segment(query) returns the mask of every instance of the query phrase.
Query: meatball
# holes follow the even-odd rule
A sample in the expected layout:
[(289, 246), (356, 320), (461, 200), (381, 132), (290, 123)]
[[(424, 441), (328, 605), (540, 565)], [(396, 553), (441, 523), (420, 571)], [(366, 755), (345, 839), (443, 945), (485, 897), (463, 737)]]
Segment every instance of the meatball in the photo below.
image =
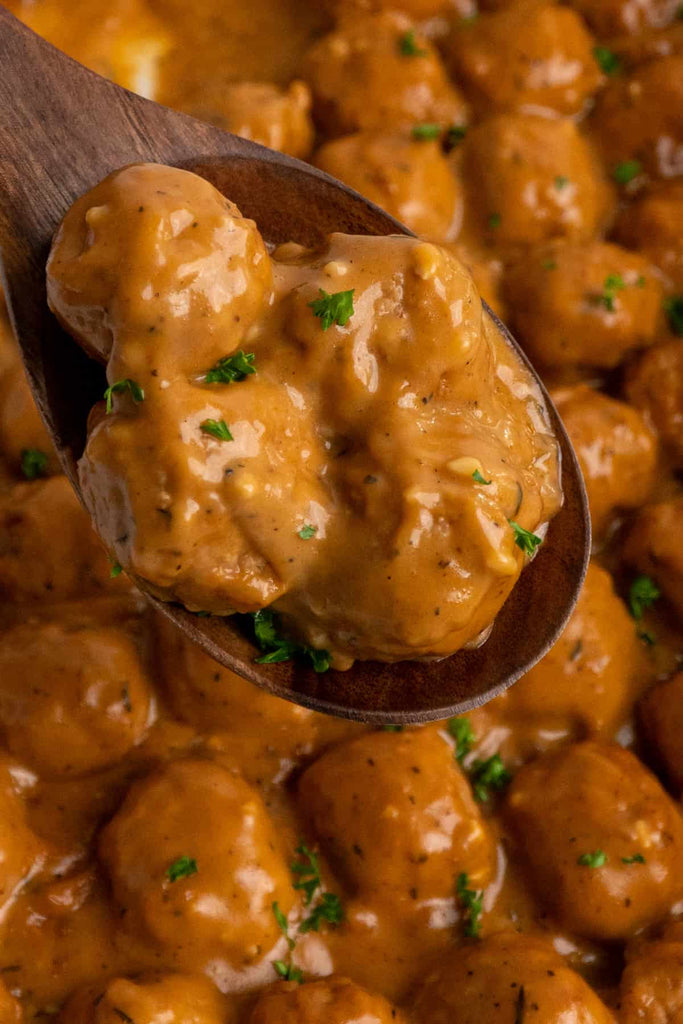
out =
[(322, 146), (315, 155), (314, 164), (342, 181), (379, 205), (417, 234), (441, 240), (451, 238), (458, 232), (462, 218), (463, 202), (460, 184), (448, 160), (435, 140), (416, 140), (396, 134), (380, 134), (370, 130), (334, 140)]
[(602, 534), (618, 509), (636, 508), (646, 501), (656, 479), (657, 455), (656, 436), (641, 413), (624, 402), (611, 398), (584, 384), (557, 391), (553, 396), (578, 458), (586, 486), (592, 525), (596, 535)]
[(503, 708), (504, 717), (523, 733), (530, 731), (536, 736), (551, 734), (559, 739), (582, 739), (591, 736), (611, 737), (630, 714), (633, 697), (633, 681), (638, 665), (637, 639), (626, 607), (616, 594), (610, 574), (595, 564), (591, 564), (576, 607), (561, 637), (545, 657), (508, 691)]
[(151, 686), (134, 643), (122, 630), (105, 626), (98, 628), (71, 628), (59, 622), (19, 625), (0, 636), (0, 724), (9, 750), (44, 775), (77, 775), (104, 768), (123, 758), (130, 749), (142, 740), (153, 716), (154, 702)]
[(126, 923), (139, 928), (162, 947), (175, 966), (194, 970), (219, 957), (235, 968), (261, 960), (282, 937), (271, 905), (275, 902), (286, 916), (293, 907), (294, 893), (279, 836), (258, 792), (235, 773), (209, 761), (192, 759), (176, 761), (133, 785), (122, 806), (101, 834), (100, 855), (111, 879), (114, 895), (119, 904), (127, 909)]
[(514, 310), (513, 317), (520, 339), (531, 358), (546, 367), (564, 367), (576, 364), (608, 368), (618, 365), (629, 351), (652, 344), (661, 321), (662, 285), (644, 258), (612, 244), (594, 241), (586, 244), (555, 243), (534, 252), (533, 259), (520, 260), (509, 271), (505, 279), (505, 296)]
[(683, 496), (672, 500), (650, 505), (640, 510), (627, 537), (624, 548), (624, 559), (642, 572), (653, 577), (683, 619), (683, 545), (682, 541), (683, 507)]
[(632, 753), (616, 745), (589, 741), (544, 755), (518, 770), (507, 798), (507, 816), (513, 834), (517, 837), (520, 857), (528, 864), (530, 883), (563, 926), (580, 935), (597, 940), (625, 939), (641, 928), (662, 918), (683, 894), (683, 821), (679, 810), (657, 781)]
[(644, 193), (622, 209), (615, 224), (615, 236), (622, 244), (639, 250), (663, 272), (675, 288), (683, 289), (683, 248), (680, 243), (683, 236), (683, 182), (672, 180)]
[(644, 695), (639, 704), (639, 719), (647, 744), (649, 754), (658, 767), (662, 768), (670, 784), (679, 792), (683, 791), (683, 749), (680, 742), (680, 738), (683, 732), (683, 673), (679, 673), (671, 678), (657, 683)]
[[(56, 476), (46, 480), (18, 484), (0, 498), (0, 598), (9, 602), (51, 601), (93, 596), (110, 588), (110, 563), (66, 477)], [(121, 586), (123, 581), (113, 581)]]
[(197, 975), (167, 974), (134, 981), (119, 976), (100, 986), (93, 985), (78, 990), (69, 998), (57, 1020), (57, 1024), (119, 1024), (130, 1021), (136, 1024), (185, 1024), (233, 1024), (236, 1017), (229, 1002), (207, 978)]
[[(115, 358), (108, 361), (109, 384), (125, 379), (144, 380), (151, 367), (162, 380), (165, 374), (196, 373), (196, 354), (183, 327), (191, 318), (201, 319), (213, 344), (202, 348), (209, 367), (225, 355), (226, 336), (237, 349), (271, 291), (271, 263), (255, 223), (242, 217), (236, 207), (203, 178), (185, 171), (154, 164), (138, 164), (113, 173), (72, 205), (57, 231), (48, 262), (48, 299), (50, 307), (65, 328), (93, 355), (105, 361), (110, 357), (114, 336), (120, 346), (129, 338), (145, 339), (126, 346), (128, 357), (125, 367)], [(150, 354), (150, 335), (164, 332), (163, 354), (154, 346)]]
[(620, 1009), (619, 1021), (623, 1024), (677, 1024), (683, 1012), (683, 941), (665, 940), (646, 945), (626, 967), (621, 980), (619, 1005)]
[(601, 37), (608, 37), (624, 33), (637, 34), (648, 28), (661, 28), (674, 21), (680, 8), (679, 0), (572, 0), (572, 6), (578, 10), (597, 34)]
[(362, 730), (362, 726), (320, 714), (267, 693), (214, 661), (196, 645), (184, 639), (179, 630), (165, 621), (158, 622), (157, 635), (161, 677), (173, 711), (178, 717), (205, 732), (221, 732), (221, 736), (210, 742), (219, 750), (223, 747), (242, 765), (246, 777), (255, 782), (282, 776), (322, 746)]
[(436, 50), (421, 34), (416, 33), (410, 20), (399, 12), (385, 11), (375, 15), (358, 16), (316, 42), (307, 56), (305, 75), (313, 91), (315, 117), (326, 135), (341, 135), (367, 129), (392, 130), (410, 129), (420, 123), (438, 124), (444, 128), (465, 123), (467, 111), (463, 98), (450, 82)]
[(583, 979), (566, 965), (549, 944), (537, 938), (503, 932), (449, 954), (428, 971), (420, 985), (413, 1003), (413, 1019), (431, 1024), (517, 1024), (528, 1019), (543, 1024), (579, 1021), (583, 1024), (615, 1024), (612, 1015)]
[(451, 897), (454, 876), (465, 872), (473, 888), (482, 889), (491, 878), (495, 860), (495, 844), (471, 795), (467, 781), (454, 760), (449, 746), (431, 729), (421, 729), (399, 733), (374, 733), (331, 749), (305, 771), (298, 792), (301, 811), (307, 816), (323, 847), (351, 890), (367, 894), (374, 890), (386, 898), (437, 899)]
[(34, 401), (22, 366), (16, 366), (7, 370), (0, 379), (0, 451), (15, 474), (22, 473), (29, 478), (57, 472), (59, 468), (57, 457)]
[(311, 95), (308, 86), (303, 81), (294, 81), (286, 89), (264, 82), (228, 82), (207, 76), (196, 94), (189, 93), (180, 107), (193, 116), (212, 123), (239, 136), (302, 159), (308, 156), (312, 148), (314, 131), (310, 115)]
[(464, 180), (472, 206), (473, 226), (479, 232), (484, 232), (489, 242), (502, 246), (525, 246), (538, 245), (556, 237), (577, 240), (588, 238), (603, 227), (611, 210), (612, 192), (588, 142), (571, 119), (552, 119), (520, 113), (506, 113), (493, 116), (471, 130), (463, 144)]
[(352, 981), (345, 978), (335, 976), (301, 985), (296, 982), (277, 982), (260, 995), (248, 1019), (248, 1024), (361, 1024), (405, 1024), (405, 1018), (383, 996), (371, 993)]
[(627, 370), (624, 385), (625, 395), (629, 402), (643, 413), (648, 421), (653, 424), (667, 453), (672, 459), (676, 467), (683, 470), (683, 338), (676, 338), (654, 347), (640, 354)]
[(671, 56), (647, 62), (628, 75), (614, 76), (597, 101), (594, 113), (594, 133), (609, 169), (618, 180), (628, 184), (641, 170), (654, 178), (671, 178), (683, 174), (683, 56)]
[(601, 83), (602, 76), (593, 54), (593, 41), (582, 20), (574, 11), (540, 0), (529, 0), (495, 13), (482, 15), (472, 24), (463, 24), (453, 32), (449, 42), (449, 51), (456, 78), (463, 83), (478, 110), (521, 109), (525, 107), (542, 108), (568, 115), (579, 113)]

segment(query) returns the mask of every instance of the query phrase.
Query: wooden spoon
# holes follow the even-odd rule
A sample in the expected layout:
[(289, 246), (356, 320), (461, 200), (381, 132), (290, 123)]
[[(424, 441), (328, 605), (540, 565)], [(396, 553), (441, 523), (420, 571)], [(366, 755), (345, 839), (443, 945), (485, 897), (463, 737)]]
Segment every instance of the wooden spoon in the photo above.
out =
[[(83, 452), (88, 412), (107, 386), (103, 368), (89, 359), (72, 339), (61, 331), (46, 305), (45, 265), (53, 232), (73, 201), (114, 170), (137, 161), (154, 161), (189, 169), (208, 179), (256, 222), (269, 243), (294, 240), (310, 247), (318, 244), (332, 231), (366, 234), (410, 233), (402, 225), (348, 188), (314, 168), (157, 105), (112, 84), (60, 53), (0, 7), (0, 236), (3, 282), (10, 315), (37, 403), (65, 471), (78, 493), (77, 461)], [(370, 722), (418, 723), (462, 713), (502, 692), (542, 657), (558, 638), (576, 601), (589, 557), (590, 531), (584, 486), (574, 453), (557, 414), (546, 397), (562, 451), (564, 503), (533, 563), (526, 568), (484, 645), (438, 662), (356, 663), (350, 671), (318, 674), (298, 663), (255, 665), (256, 647), (230, 618), (197, 617), (182, 607), (149, 600), (183, 632), (219, 662), (272, 693), (316, 710)], [(485, 306), (507, 341), (525, 358), (507, 330)]]

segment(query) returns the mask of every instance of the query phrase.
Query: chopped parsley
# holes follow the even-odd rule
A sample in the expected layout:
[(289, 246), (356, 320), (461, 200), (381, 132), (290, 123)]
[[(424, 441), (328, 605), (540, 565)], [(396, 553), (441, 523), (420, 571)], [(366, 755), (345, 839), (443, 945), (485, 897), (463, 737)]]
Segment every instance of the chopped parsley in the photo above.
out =
[(314, 670), (319, 673), (326, 672), (330, 667), (330, 654), (324, 650), (317, 650), (281, 636), (278, 631), (278, 621), (274, 613), (268, 609), (262, 609), (252, 615), (255, 637), (258, 645), (264, 653), (261, 657), (255, 659), (258, 664), (270, 664), (290, 660), (295, 657), (302, 656), (309, 659)]
[(557, 265), (556, 261), (550, 258), (545, 258), (541, 263), (541, 268), (545, 270), (552, 270), (557, 269)]
[(303, 842), (296, 849), (296, 853), (303, 860), (291, 862), (290, 869), (295, 878), (293, 885), (294, 889), (304, 892), (304, 906), (309, 906), (317, 890), (322, 886), (317, 855)]
[(613, 171), (613, 177), (616, 182), (621, 185), (627, 185), (642, 172), (642, 165), (639, 160), (632, 159), (623, 161), (616, 165)]
[(463, 125), (451, 125), (446, 132), (446, 144), (451, 148), (457, 146), (460, 142), (464, 140), (467, 134), (467, 126)]
[(656, 642), (654, 635), (648, 631), (639, 631), (637, 634), (638, 638), (642, 640), (647, 646), (654, 646)]
[(403, 725), (397, 724), (387, 723), (382, 726), (382, 731), (387, 732), (394, 733), (398, 733), (403, 731), (404, 727)]
[(581, 866), (587, 867), (594, 869), (604, 866), (607, 862), (608, 858), (605, 852), (598, 848), (597, 850), (583, 854), (577, 858), (577, 864)]
[(303, 972), (298, 968), (291, 964), (287, 964), (281, 960), (273, 961), (273, 968), (283, 981), (295, 981), (301, 985), (303, 982)]
[(494, 212), (489, 215), (487, 222), (490, 229), (495, 229), (499, 228), (502, 222), (502, 215), (498, 212)]
[(233, 437), (227, 425), (224, 420), (207, 419), (200, 424), (200, 430), (204, 433), (209, 435), (221, 441), (232, 441)]
[(145, 396), (143, 388), (131, 379), (127, 378), (116, 382), (108, 387), (105, 391), (103, 397), (105, 401), (105, 408), (106, 414), (110, 414), (113, 410), (113, 394), (122, 393), (129, 391), (135, 403), (141, 403)]
[(661, 595), (661, 591), (655, 582), (651, 577), (644, 575), (640, 575), (633, 580), (629, 589), (628, 601), (630, 613), (635, 620), (640, 621), (643, 617), (644, 611), (648, 609), (658, 600)]
[(527, 530), (522, 527), (514, 520), (508, 518), (508, 522), (514, 533), (515, 544), (526, 554), (532, 555), (538, 546), (542, 544), (542, 538)]
[(492, 480), (486, 480), (477, 468), (472, 474), (472, 479), (477, 483), (484, 485), (490, 485), (492, 482)]
[(307, 303), (315, 316), (321, 319), (323, 332), (335, 323), (341, 327), (345, 326), (354, 313), (353, 301), (354, 289), (330, 294), (319, 287), (320, 298)]
[(306, 540), (310, 539), (315, 536), (318, 527), (310, 524), (305, 524), (302, 529), (298, 531), (298, 535), (301, 539)]
[(634, 864), (645, 864), (646, 860), (644, 856), (640, 853), (636, 853), (630, 856), (621, 858), (622, 863), (629, 865)]
[(178, 880), (192, 876), (198, 872), (198, 868), (196, 860), (188, 856), (181, 856), (174, 861), (168, 868), (166, 873), (169, 880), (172, 883)]
[(621, 70), (621, 62), (618, 56), (608, 48), (604, 46), (596, 46), (593, 50), (593, 55), (600, 68), (606, 75), (611, 76), (619, 74)]
[(121, 574), (123, 570), (121, 564), (117, 562), (113, 562), (111, 567), (110, 574), (110, 578), (115, 579)]
[(480, 920), (483, 910), (483, 891), (476, 891), (468, 887), (469, 879), (467, 873), (459, 873), (456, 885), (456, 894), (460, 908), (462, 909), (464, 922), (463, 933), (467, 938), (476, 938), (480, 936), (481, 928)]
[(294, 949), (295, 945), (295, 941), (289, 934), (289, 928), (287, 918), (280, 908), (278, 902), (274, 901), (271, 906), (274, 917), (279, 928), (282, 933), (287, 940), (287, 944), (290, 950)]
[(476, 738), (471, 726), (469, 719), (465, 717), (453, 717), (448, 720), (447, 727), (449, 733), (455, 742), (455, 748), (454, 755), (457, 762), (461, 764), (466, 756), (473, 748)]
[(326, 922), (333, 925), (339, 924), (345, 916), (339, 897), (331, 892), (322, 892), (322, 883), (317, 855), (302, 841), (295, 851), (301, 859), (293, 862), (289, 867), (294, 877), (293, 888), (304, 893), (304, 906), (308, 908), (317, 895), (320, 900), (299, 926), (299, 932), (304, 934), (310, 931), (319, 931), (321, 923)]
[(335, 926), (342, 922), (344, 918), (344, 912), (339, 897), (335, 894), (328, 892), (322, 892), (321, 900), (313, 909), (308, 917), (302, 921), (299, 930), (302, 934), (312, 931), (319, 932), (321, 922), (326, 922)]
[(475, 799), (479, 802), (488, 802), (492, 791), (499, 792), (505, 789), (510, 783), (512, 778), (511, 774), (505, 767), (498, 753), (485, 760), (475, 760), (470, 769), (470, 779)]
[(413, 139), (418, 140), (430, 140), (439, 138), (442, 131), (442, 126), (437, 123), (421, 123), (413, 126), (411, 133)]
[(255, 373), (256, 371), (253, 365), (255, 358), (254, 353), (245, 353), (240, 350), (232, 355), (221, 359), (207, 372), (204, 378), (206, 383), (213, 383), (228, 384), (243, 381), (247, 376)]
[(560, 191), (564, 189), (568, 185), (570, 180), (568, 177), (560, 175), (555, 177), (554, 183), (556, 189)]
[(617, 273), (613, 273), (608, 275), (605, 279), (602, 292), (595, 296), (595, 304), (602, 306), (609, 312), (614, 312), (615, 308), (615, 300), (617, 292), (623, 290), (626, 286), (623, 276)]
[(33, 480), (44, 475), (48, 464), (48, 458), (47, 454), (38, 449), (23, 449), (21, 453), (21, 470), (25, 478), (29, 480)]
[(418, 46), (415, 36), (415, 31), (411, 29), (401, 36), (398, 43), (400, 55), (408, 57), (421, 57), (427, 55), (427, 50)]
[(683, 295), (673, 296), (665, 300), (664, 305), (664, 310), (666, 314), (671, 331), (678, 336), (683, 336)]

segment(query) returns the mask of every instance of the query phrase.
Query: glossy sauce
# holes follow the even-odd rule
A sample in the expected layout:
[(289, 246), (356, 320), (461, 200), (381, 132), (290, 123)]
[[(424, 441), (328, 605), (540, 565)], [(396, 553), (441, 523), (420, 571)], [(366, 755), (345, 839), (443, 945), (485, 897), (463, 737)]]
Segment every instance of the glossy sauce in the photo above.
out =
[[(453, 247), (471, 268), (478, 288), (506, 317), (551, 384), (584, 468), (595, 530), (595, 555), (577, 609), (555, 649), (505, 696), (471, 714), (467, 723), (385, 733), (326, 719), (266, 696), (211, 661), (147, 612), (124, 575), (116, 576), (63, 477), (21, 479), (34, 466), (22, 452), (44, 450), (47, 475), (57, 470), (3, 325), (0, 352), (0, 440), (4, 460), (0, 510), (0, 853), (0, 1020), (15, 1023), (62, 1012), (60, 1024), (181, 1024), (383, 1024), (408, 1019), (417, 1024), (657, 1024), (678, 1019), (683, 1004), (680, 709), (681, 705), (683, 340), (674, 300), (681, 290), (680, 189), (681, 33), (669, 0), (581, 0), (565, 5), (487, 0), (475, 21), (469, 3), (397, 0), (401, 13), (377, 16), (380, 2), (339, 0), (324, 11), (288, 0), (121, 3), (13, 3), (8, 5), (54, 41), (122, 82), (192, 110), (205, 81), (203, 112), (257, 137), (263, 129), (263, 92), (227, 89), (226, 78), (270, 82), (271, 137), (359, 187), (438, 243)], [(318, 858), (322, 890), (339, 900), (344, 917), (302, 930), (322, 891), (308, 905), (292, 863), (310, 867), (301, 840)], [(413, 138), (414, 123), (449, 126), (458, 118), (449, 140)], [(288, 920), (291, 951), (271, 909), (274, 901)], [(408, 16), (432, 19), (406, 41)], [(290, 253), (282, 272), (300, 274), (301, 254)], [(279, 980), (274, 961), (306, 982)]]

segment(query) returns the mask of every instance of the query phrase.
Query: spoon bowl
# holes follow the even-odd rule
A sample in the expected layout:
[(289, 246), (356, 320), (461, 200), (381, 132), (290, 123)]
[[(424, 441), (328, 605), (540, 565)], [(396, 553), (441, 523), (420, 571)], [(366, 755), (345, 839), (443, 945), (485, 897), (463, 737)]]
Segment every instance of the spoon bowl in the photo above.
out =
[[(53, 233), (72, 203), (112, 171), (135, 162), (152, 161), (190, 170), (207, 179), (256, 222), (268, 243), (296, 242), (316, 247), (333, 231), (373, 235), (411, 233), (369, 201), (313, 167), (170, 110), (114, 85), (58, 52), (0, 6), (0, 268), (10, 317), (37, 404), (65, 472), (78, 493), (77, 463), (85, 447), (87, 415), (106, 387), (104, 368), (93, 361), (60, 328), (46, 304), (45, 266)], [(590, 529), (585, 491), (576, 458), (558, 415), (541, 384), (561, 450), (564, 505), (550, 525), (546, 539), (499, 614), (485, 644), (437, 662), (356, 662), (350, 671), (319, 674), (299, 662), (259, 665), (254, 662), (259, 652), (234, 619), (199, 616), (147, 595), (152, 604), (217, 661), (272, 693), (318, 711), (374, 723), (422, 723), (461, 714), (501, 693), (534, 665), (557, 640), (575, 604), (584, 577), (590, 549)], [(530, 365), (506, 328), (483, 304), (507, 342)]]

